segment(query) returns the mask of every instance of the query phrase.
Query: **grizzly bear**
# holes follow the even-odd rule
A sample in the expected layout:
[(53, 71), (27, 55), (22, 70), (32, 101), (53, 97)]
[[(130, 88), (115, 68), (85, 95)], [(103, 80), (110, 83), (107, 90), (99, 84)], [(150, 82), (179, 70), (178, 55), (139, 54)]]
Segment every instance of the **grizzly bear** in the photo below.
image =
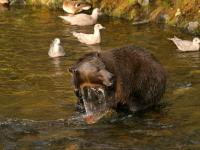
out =
[(123, 110), (131, 112), (136, 112), (150, 107), (156, 105), (157, 102), (159, 102), (165, 91), (166, 81), (166, 74), (164, 69), (160, 63), (146, 50), (142, 48), (134, 46), (129, 46), (125, 47), (119, 48), (103, 52), (92, 52), (87, 54), (82, 57), (73, 65), (69, 69), (72, 75), (75, 92), (78, 98), (78, 106), (82, 106), (79, 108), (84, 108), (88, 116), (92, 116), (98, 114), (98, 118), (101, 114), (109, 109), (113, 109), (117, 111)]

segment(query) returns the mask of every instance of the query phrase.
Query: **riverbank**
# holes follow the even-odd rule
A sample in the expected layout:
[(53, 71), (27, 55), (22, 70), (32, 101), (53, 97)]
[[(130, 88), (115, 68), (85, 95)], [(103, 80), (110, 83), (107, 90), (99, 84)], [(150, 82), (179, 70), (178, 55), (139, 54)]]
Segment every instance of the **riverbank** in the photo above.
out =
[[(0, 60), (0, 94), (0, 149), (13, 150), (31, 150), (35, 149), (46, 150), (50, 149), (61, 150), (98, 150), (102, 149), (106, 150), (113, 149), (117, 150), (124, 149), (155, 149), (166, 150), (171, 149), (175, 150), (186, 149), (200, 149), (200, 113), (199, 109), (200, 85), (199, 81), (200, 73), (199, 65), (200, 63), (200, 57), (199, 52), (185, 53), (180, 53), (172, 42), (166, 39), (175, 35), (184, 39), (192, 39), (193, 36), (183, 33), (175, 28), (167, 27), (166, 28), (162, 25), (148, 24), (140, 26), (133, 26), (130, 21), (122, 19), (114, 19), (106, 17), (101, 18), (100, 23), (107, 28), (102, 33), (102, 43), (98, 46), (89, 47), (81, 43), (70, 34), (74, 31), (86, 33), (92, 33), (93, 30), (91, 26), (85, 27), (76, 27), (63, 22), (58, 16), (65, 13), (62, 9), (56, 10), (52, 10), (42, 7), (17, 7), (13, 6), (8, 10), (3, 11), (0, 16), (1, 27), (0, 34)], [(154, 109), (141, 114), (124, 116), (115, 114), (104, 118), (94, 125), (88, 125), (78, 117), (82, 116), (76, 113), (75, 106), (77, 99), (74, 93), (71, 81), (71, 76), (67, 69), (86, 53), (93, 52), (100, 49), (105, 51), (131, 44), (133, 44), (144, 48), (155, 56), (165, 68), (167, 73), (168, 79), (166, 94), (162, 99), (163, 104)], [(66, 57), (55, 59), (48, 58), (48, 51), (53, 39), (57, 37), (61, 39), (61, 43), (66, 52)]]
[[(141, 24), (151, 22), (162, 23), (184, 29), (186, 32), (194, 34), (200, 35), (200, 0), (155, 0), (157, 1), (149, 0), (112, 0), (114, 1), (106, 0), (88, 0), (94, 5), (92, 6), (101, 8), (103, 13), (109, 16), (128, 19), (133, 21), (133, 24)], [(27, 5), (31, 5), (42, 6), (44, 5), (54, 9), (62, 9), (62, 0), (28, 0), (24, 3)], [(13, 4), (17, 2), (23, 0), (12, 0)], [(19, 3), (22, 4), (22, 2)]]
[(130, 20), (133, 20), (133, 24), (137, 24), (150, 22), (163, 23), (167, 24), (171, 26), (175, 26), (184, 29), (189, 32), (195, 34), (200, 34), (200, 1), (198, 0), (155, 0), (157, 1), (149, 0), (151, 1), (145, 0), (116, 0), (112, 1), (108, 0), (102, 0), (98, 1), (96, 0), (92, 0), (94, 6), (99, 6), (106, 15), (123, 18)]

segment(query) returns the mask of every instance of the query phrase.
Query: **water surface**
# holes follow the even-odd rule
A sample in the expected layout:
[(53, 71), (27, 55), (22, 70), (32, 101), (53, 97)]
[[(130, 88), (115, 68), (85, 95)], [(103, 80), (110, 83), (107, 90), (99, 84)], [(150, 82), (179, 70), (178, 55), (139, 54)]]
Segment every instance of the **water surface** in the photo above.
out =
[[(78, 42), (71, 34), (72, 31), (91, 33), (93, 27), (83, 27), (71, 26), (65, 23), (56, 16), (64, 14), (62, 11), (54, 11), (43, 8), (12, 8), (9, 10), (2, 10), (0, 16), (0, 116), (1, 120), (0, 125), (0, 148), (11, 149), (46, 149), (103, 150), (122, 150), (136, 150), (193, 149), (200, 149), (200, 65), (200, 52), (184, 53), (178, 52), (173, 44), (166, 39), (175, 35), (185, 39), (192, 39), (192, 36), (182, 33), (176, 29), (161, 25), (147, 25), (133, 26), (129, 21), (105, 17), (101, 17), (99, 21), (107, 29), (102, 32), (102, 42), (100, 46), (87, 46)], [(99, 49), (106, 51), (113, 48), (131, 44), (137, 45), (149, 49), (163, 65), (167, 72), (168, 77), (167, 90), (160, 107), (141, 115), (121, 117), (114, 114), (103, 119), (97, 123), (92, 125), (88, 125), (82, 122), (72, 119), (75, 112), (75, 107), (76, 99), (71, 85), (70, 78), (67, 68), (85, 53)], [(63, 46), (68, 56), (58, 59), (50, 59), (47, 54), (50, 44), (55, 37), (60, 38)]]

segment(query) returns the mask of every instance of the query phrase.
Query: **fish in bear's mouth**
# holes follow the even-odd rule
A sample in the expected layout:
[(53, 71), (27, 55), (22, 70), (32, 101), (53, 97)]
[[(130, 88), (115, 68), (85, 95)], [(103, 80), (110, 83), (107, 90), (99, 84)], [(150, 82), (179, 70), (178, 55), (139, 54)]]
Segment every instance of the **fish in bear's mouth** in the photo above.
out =
[(83, 115), (84, 118), (87, 123), (90, 124), (95, 123), (100, 119), (108, 112), (109, 108), (107, 101), (107, 95), (108, 97), (105, 87), (101, 86), (85, 86), (81, 88), (80, 88), (78, 92), (79, 92), (78, 98), (82, 100), (84, 109), (85, 109), (85, 115)]

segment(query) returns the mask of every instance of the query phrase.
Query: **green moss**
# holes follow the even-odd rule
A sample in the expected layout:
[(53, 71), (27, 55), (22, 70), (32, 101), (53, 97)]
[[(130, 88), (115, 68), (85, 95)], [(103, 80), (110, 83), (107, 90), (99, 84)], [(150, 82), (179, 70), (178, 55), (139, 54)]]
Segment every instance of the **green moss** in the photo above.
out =
[(115, 9), (114, 9), (112, 13), (114, 17), (115, 16), (116, 17), (120, 17), (125, 14), (125, 10), (128, 5), (126, 2), (125, 4), (121, 5)]
[(130, 11), (129, 16), (128, 18), (131, 19), (136, 17), (137, 15), (137, 11), (134, 9)]
[(166, 8), (170, 8), (172, 5), (172, 3), (168, 0), (169, 1), (164, 1), (162, 2), (162, 6)]
[(136, 4), (137, 2), (137, 0), (128, 0), (128, 4)]

